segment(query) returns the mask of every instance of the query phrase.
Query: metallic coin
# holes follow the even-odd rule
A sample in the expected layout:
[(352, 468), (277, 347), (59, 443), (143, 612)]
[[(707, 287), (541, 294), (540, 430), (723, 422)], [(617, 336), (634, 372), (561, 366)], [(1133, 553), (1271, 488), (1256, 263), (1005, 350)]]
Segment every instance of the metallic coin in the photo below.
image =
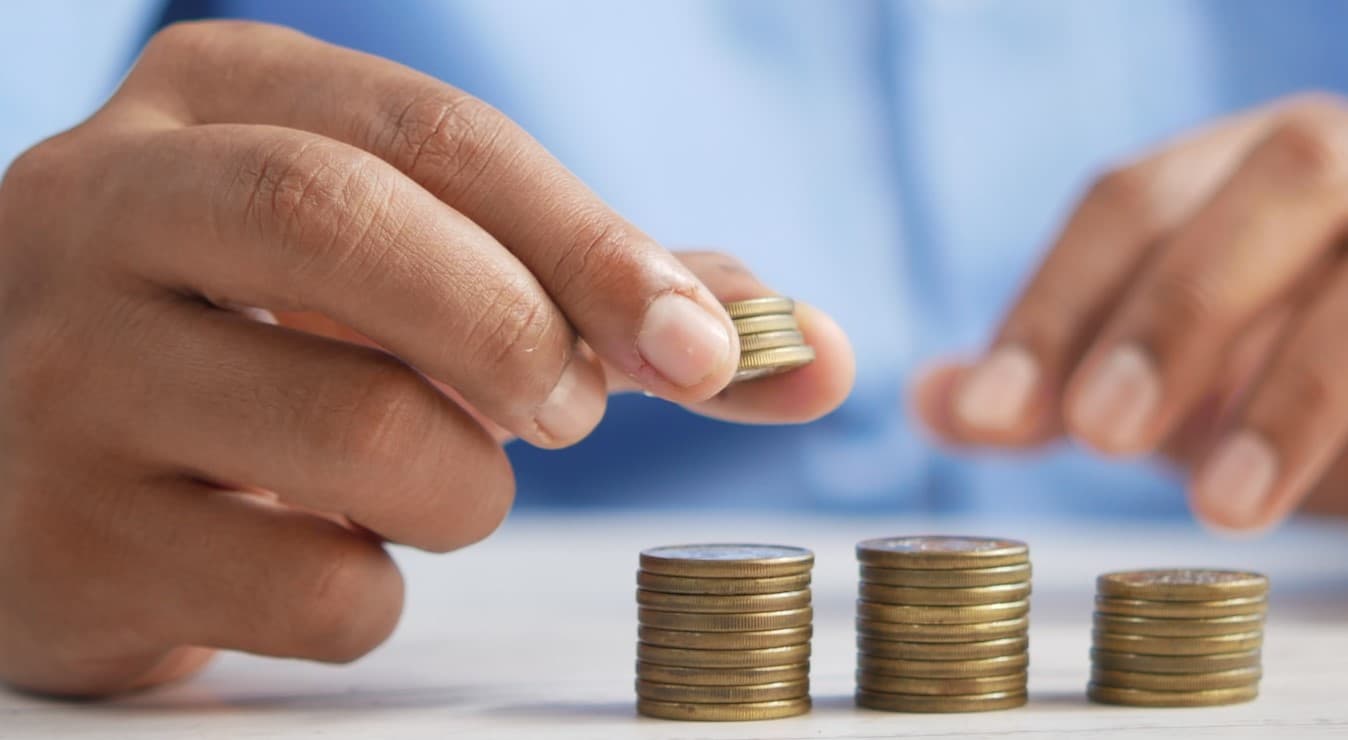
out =
[(736, 319), (767, 314), (792, 314), (796, 308), (794, 302), (790, 297), (780, 296), (769, 296), (724, 303), (723, 307), (732, 319)]
[(780, 647), (755, 649), (701, 649), (673, 648), (641, 643), (637, 644), (637, 658), (643, 662), (667, 666), (708, 669), (769, 667), (802, 663), (808, 660), (811, 654), (810, 643), (804, 642)]
[(787, 331), (798, 331), (799, 327), (795, 315), (787, 313), (779, 313), (753, 316), (735, 319), (733, 321), (737, 334), (742, 336), (768, 332)]
[[(923, 678), (970, 678), (1007, 675), (1024, 672), (1030, 663), (1027, 651), (1011, 655), (967, 660), (921, 660), (884, 658), (858, 652), (858, 669), (871, 674)], [(979, 690), (962, 693), (984, 693)]]
[(797, 331), (787, 331), (768, 332), (742, 336), (739, 340), (741, 353), (795, 346), (805, 346), (805, 339), (803, 334)]
[(753, 668), (718, 668), (714, 669), (667, 666), (637, 660), (636, 673), (638, 678), (653, 682), (684, 685), (727, 686), (755, 685), (807, 679), (809, 674), (809, 662)]
[(811, 573), (807, 572), (784, 576), (759, 578), (693, 577), (671, 576), (637, 570), (637, 584), (641, 589), (664, 593), (718, 595), (749, 595), (799, 591), (807, 589), (811, 582)]
[(867, 565), (860, 565), (860, 580), (881, 585), (939, 589), (979, 587), (1028, 582), (1032, 573), (1030, 564), (1026, 562), (1020, 564), (986, 568), (930, 570), (887, 568)]
[(857, 558), (862, 564), (897, 569), (977, 569), (1028, 563), (1028, 547), (1022, 542), (1004, 539), (939, 535), (921, 535), (871, 539), (860, 542), (856, 547)]
[(637, 589), (637, 604), (649, 609), (690, 613), (734, 613), (769, 612), (806, 607), (812, 602), (810, 589), (764, 594), (736, 595), (674, 594)]
[(741, 721), (775, 719), (800, 715), (810, 711), (811, 703), (808, 697), (802, 698), (760, 702), (729, 704), (711, 704), (664, 702), (637, 698), (637, 711), (641, 714), (662, 719), (702, 721)]
[(963, 588), (929, 588), (889, 586), (862, 581), (859, 585), (859, 591), (862, 599), (883, 604), (914, 606), (918, 605), (945, 606), (995, 605), (1027, 599), (1031, 592), (1031, 584), (1026, 581), (1010, 584)]
[(860, 652), (872, 658), (931, 661), (960, 661), (1011, 656), (1023, 653), (1028, 649), (1029, 641), (1026, 635), (974, 642), (942, 643), (925, 643), (875, 639), (862, 636), (856, 637), (856, 643)]
[(1211, 673), (1259, 667), (1261, 659), (1261, 651), (1253, 650), (1200, 656), (1190, 655), (1147, 655), (1092, 649), (1090, 653), (1092, 662), (1096, 667), (1107, 670), (1181, 675)]
[(1212, 618), (1253, 614), (1265, 614), (1267, 610), (1267, 597), (1253, 597), (1237, 598), (1214, 601), (1171, 602), (1113, 598), (1097, 595), (1095, 602), (1096, 610), (1100, 613), (1139, 617), (1187, 619), (1192, 618)]
[(1124, 616), (1095, 613), (1093, 624), (1096, 630), (1113, 633), (1165, 637), (1187, 637), (1214, 636), (1256, 631), (1263, 628), (1263, 616), (1258, 614), (1207, 619), (1164, 619)]
[(1005, 675), (956, 678), (921, 678), (873, 674), (858, 670), (856, 674), (856, 686), (867, 691), (934, 696), (981, 694), (996, 692), (1025, 692), (1027, 683), (1027, 673), (1023, 672)]
[(740, 703), (799, 698), (809, 694), (809, 680), (790, 681), (750, 686), (691, 686), (650, 682), (637, 679), (635, 685), (637, 696), (647, 699), (672, 702), (713, 703)]
[(1023, 706), (1027, 700), (1027, 694), (1022, 691), (936, 697), (907, 694), (876, 692), (858, 689), (855, 694), (856, 704), (860, 707), (886, 711), (926, 713), (965, 712), (987, 711), (1007, 709)]
[(968, 624), (912, 624), (885, 622), (863, 619), (856, 619), (857, 634), (871, 638), (915, 642), (946, 643), (976, 642), (1008, 637), (1023, 636), (1028, 626), (1028, 618), (1023, 616), (1014, 619)]
[(1161, 601), (1209, 601), (1236, 598), (1262, 597), (1267, 593), (1268, 579), (1258, 573), (1209, 569), (1154, 569), (1108, 573), (1097, 577), (1097, 591), (1099, 595), (1116, 598)]
[[(1026, 616), (1029, 611), (1029, 602), (1025, 600), (967, 606), (910, 606), (861, 600), (856, 601), (858, 617), (870, 620), (908, 624), (939, 625), (964, 624), (1011, 619)], [(863, 595), (867, 597), (878, 595), (865, 589), (868, 584), (862, 584)]]
[(806, 626), (771, 630), (730, 632), (669, 630), (642, 625), (637, 628), (640, 642), (659, 646), (689, 649), (722, 650), (740, 650), (787, 646), (808, 642), (812, 635), (812, 626)]
[(648, 572), (673, 576), (690, 577), (764, 578), (792, 575), (808, 572), (814, 563), (814, 554), (807, 549), (787, 546), (748, 544), (694, 544), (661, 547), (645, 550), (640, 553), (640, 567)]
[(1256, 683), (1262, 676), (1262, 670), (1258, 667), (1235, 669), (1217, 672), (1196, 674), (1161, 674), (1119, 671), (1113, 671), (1095, 667), (1091, 674), (1091, 683), (1104, 686), (1162, 691), (1193, 691), (1247, 686)]
[(1148, 707), (1191, 707), (1224, 705), (1251, 701), (1257, 697), (1258, 689), (1257, 685), (1195, 691), (1156, 691), (1140, 689), (1111, 687), (1092, 683), (1088, 685), (1087, 694), (1091, 700), (1102, 703)]
[(639, 606), (638, 619), (640, 624), (661, 629), (704, 632), (742, 632), (772, 630), (808, 626), (812, 623), (813, 611), (811, 607), (767, 612), (743, 613), (694, 613), (662, 611)]
[(791, 346), (741, 353), (733, 381), (738, 382), (780, 373), (795, 369), (811, 363), (816, 359), (816, 351), (808, 345)]
[(1212, 655), (1224, 653), (1243, 652), (1260, 648), (1262, 644), (1262, 631), (1225, 635), (1201, 637), (1157, 637), (1119, 634), (1094, 630), (1092, 634), (1094, 647), (1101, 650), (1148, 655), (1174, 656), (1179, 655)]

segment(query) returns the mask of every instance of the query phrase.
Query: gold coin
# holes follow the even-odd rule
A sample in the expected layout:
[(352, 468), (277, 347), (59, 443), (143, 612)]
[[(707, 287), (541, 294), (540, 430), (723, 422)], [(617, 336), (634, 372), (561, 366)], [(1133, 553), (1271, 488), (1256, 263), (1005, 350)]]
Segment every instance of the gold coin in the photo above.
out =
[(1258, 614), (1206, 619), (1162, 619), (1113, 615), (1096, 613), (1093, 624), (1096, 630), (1112, 633), (1164, 637), (1186, 637), (1215, 636), (1255, 631), (1262, 628), (1263, 616)]
[(764, 578), (792, 575), (808, 572), (812, 567), (815, 557), (810, 550), (798, 547), (750, 544), (695, 544), (660, 547), (645, 550), (640, 553), (640, 567), (648, 572), (673, 576), (692, 577)]
[(643, 715), (664, 719), (702, 721), (741, 721), (775, 719), (795, 716), (809, 712), (811, 705), (809, 697), (772, 701), (729, 704), (709, 704), (666, 702), (637, 698), (637, 711)]
[[(989, 658), (962, 660), (922, 660), (882, 658), (862, 653), (858, 653), (858, 669), (874, 675), (882, 675), (940, 679), (1000, 676), (1024, 672), (1030, 663), (1027, 651), (1016, 654)], [(968, 691), (963, 693), (985, 693), (981, 691)], [(907, 692), (895, 689), (901, 693)]]
[(1180, 675), (1214, 673), (1230, 670), (1259, 667), (1262, 653), (1258, 650), (1241, 651), (1200, 656), (1194, 655), (1147, 655), (1092, 649), (1090, 655), (1095, 667), (1108, 670)]
[(808, 660), (811, 654), (811, 646), (809, 641), (780, 647), (753, 649), (702, 649), (673, 648), (641, 643), (637, 644), (637, 658), (643, 662), (667, 666), (708, 669), (731, 669), (779, 666), (802, 663)]
[(1260, 680), (1263, 671), (1258, 667), (1243, 668), (1202, 674), (1160, 674), (1136, 672), (1114, 671), (1093, 667), (1090, 680), (1096, 685), (1160, 691), (1191, 691), (1240, 687), (1253, 684)]
[(1250, 701), (1257, 697), (1258, 685), (1194, 691), (1156, 691), (1140, 689), (1111, 687), (1090, 683), (1086, 694), (1091, 700), (1102, 703), (1148, 707), (1191, 707), (1224, 705)]
[(855, 694), (856, 704), (860, 707), (886, 711), (925, 713), (944, 713), (989, 711), (1007, 709), (1023, 706), (1027, 700), (1027, 694), (1023, 691), (936, 697), (897, 693), (874, 692), (858, 688)]
[(986, 568), (931, 570), (888, 568), (868, 565), (860, 565), (860, 577), (862, 581), (883, 585), (925, 588), (963, 588), (1029, 582), (1032, 573), (1030, 564), (1026, 562), (1020, 564)]
[(651, 682), (686, 685), (723, 686), (755, 685), (807, 679), (809, 674), (809, 662), (752, 668), (718, 668), (714, 669), (668, 666), (639, 661), (635, 664), (637, 677)]
[(808, 345), (791, 346), (747, 352), (741, 354), (733, 380), (738, 382), (788, 371), (812, 363), (816, 358), (816, 351)]
[(796, 308), (794, 302), (790, 297), (780, 296), (768, 296), (724, 303), (723, 307), (732, 319), (736, 319), (767, 314), (792, 314)]
[[(1025, 600), (967, 606), (912, 606), (857, 600), (857, 616), (869, 620), (907, 624), (938, 625), (965, 624), (1013, 619), (1025, 616), (1029, 611), (1029, 602)], [(866, 584), (862, 584), (863, 596), (872, 596), (876, 594), (864, 592)]]
[(1026, 652), (1029, 642), (1026, 635), (975, 642), (939, 643), (924, 643), (877, 639), (861, 636), (856, 637), (856, 644), (861, 653), (874, 658), (933, 661), (959, 661), (1008, 656)]
[(1028, 626), (1028, 618), (1023, 616), (1017, 618), (997, 621), (963, 624), (915, 624), (884, 622), (857, 618), (856, 627), (859, 634), (871, 638), (912, 642), (952, 643), (976, 642), (1008, 637), (1023, 636)]
[(1094, 647), (1101, 650), (1148, 655), (1174, 656), (1179, 655), (1211, 655), (1235, 652), (1243, 652), (1260, 648), (1262, 644), (1262, 632), (1258, 631), (1217, 636), (1195, 637), (1159, 637), (1119, 634), (1094, 630), (1092, 634)]
[(789, 681), (749, 686), (691, 686), (650, 682), (638, 679), (635, 684), (637, 696), (647, 699), (670, 702), (713, 703), (740, 703), (799, 698), (809, 694), (809, 680)]
[(753, 352), (763, 350), (806, 345), (803, 333), (787, 330), (746, 335), (739, 338), (740, 349), (741, 353)]
[(859, 591), (862, 599), (883, 604), (913, 606), (917, 605), (944, 606), (995, 605), (1027, 599), (1031, 592), (1030, 582), (964, 588), (938, 588), (900, 587), (877, 584), (863, 581), (859, 585)]
[(788, 646), (808, 642), (812, 635), (812, 626), (806, 626), (771, 630), (730, 632), (670, 630), (641, 625), (638, 628), (639, 641), (649, 644), (676, 648), (714, 650), (741, 650)]
[(733, 595), (672, 594), (638, 589), (637, 594), (638, 604), (649, 609), (697, 613), (734, 613), (769, 612), (806, 607), (812, 602), (810, 589), (763, 594)]
[(1112, 598), (1098, 595), (1095, 600), (1096, 610), (1100, 613), (1139, 617), (1188, 619), (1193, 618), (1211, 618), (1252, 614), (1265, 614), (1267, 610), (1267, 597), (1245, 597), (1213, 601), (1171, 602)]
[(1026, 690), (1027, 676), (1025, 672), (1004, 675), (957, 678), (919, 678), (872, 674), (859, 670), (856, 674), (857, 686), (864, 690), (877, 692), (937, 696), (980, 694), (999, 692), (1022, 692)]
[(1107, 573), (1097, 577), (1097, 590), (1099, 595), (1116, 598), (1158, 601), (1208, 601), (1238, 598), (1263, 597), (1267, 593), (1268, 581), (1265, 576), (1250, 572), (1208, 569), (1156, 569)]
[(733, 321), (737, 334), (742, 336), (769, 332), (786, 331), (798, 331), (799, 327), (795, 315), (788, 313), (758, 315), (735, 319)]
[(1006, 539), (940, 535), (923, 535), (871, 539), (860, 542), (856, 547), (857, 558), (862, 564), (897, 569), (977, 569), (1028, 563), (1028, 547), (1022, 542)]
[(639, 570), (637, 574), (637, 584), (641, 589), (665, 593), (716, 595), (743, 595), (766, 594), (806, 590), (811, 582), (811, 572), (806, 572), (783, 576), (759, 578), (695, 577), (670, 576)]
[(638, 607), (639, 624), (662, 629), (701, 632), (742, 632), (772, 630), (808, 626), (812, 623), (813, 611), (811, 607), (768, 612), (746, 613), (689, 613), (654, 610), (646, 607)]

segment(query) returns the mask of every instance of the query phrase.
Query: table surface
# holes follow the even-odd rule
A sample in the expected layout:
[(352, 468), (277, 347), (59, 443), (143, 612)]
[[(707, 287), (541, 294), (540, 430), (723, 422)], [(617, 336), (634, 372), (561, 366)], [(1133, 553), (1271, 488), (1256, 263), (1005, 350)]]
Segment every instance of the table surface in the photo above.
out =
[[(1081, 524), (919, 520), (889, 516), (852, 519), (726, 515), (528, 516), (513, 518), (488, 542), (447, 557), (399, 551), (409, 586), (406, 618), (390, 642), (362, 661), (341, 668), (228, 654), (191, 682), (114, 701), (82, 704), (42, 700), (0, 692), (0, 738), (442, 738), (446, 737), (569, 738), (685, 738), (1078, 737), (1273, 737), (1348, 736), (1348, 526), (1301, 521), (1265, 539), (1241, 542), (1221, 541), (1188, 524)], [(809, 546), (817, 552), (811, 713), (794, 719), (747, 723), (670, 722), (635, 716), (632, 690), (635, 632), (634, 573), (640, 548), (688, 541), (761, 541)], [(865, 537), (937, 531), (1019, 537), (1031, 543), (1035, 571), (1031, 637), (1030, 703), (1019, 710), (950, 715), (895, 714), (856, 709), (851, 699), (854, 650), (852, 622), (857, 573), (851, 545)], [(1261, 569), (1273, 580), (1261, 697), (1248, 705), (1200, 709), (1142, 709), (1094, 705), (1084, 700), (1094, 575), (1105, 570), (1187, 564)]]

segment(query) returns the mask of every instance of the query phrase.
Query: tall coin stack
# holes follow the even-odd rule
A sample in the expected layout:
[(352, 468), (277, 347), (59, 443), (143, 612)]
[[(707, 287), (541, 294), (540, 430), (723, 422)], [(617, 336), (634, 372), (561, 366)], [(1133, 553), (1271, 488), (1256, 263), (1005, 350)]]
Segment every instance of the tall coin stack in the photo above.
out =
[(810, 583), (814, 556), (807, 548), (745, 544), (707, 544), (660, 547), (641, 552), (637, 596), (639, 620), (636, 673), (637, 710), (642, 714), (666, 719), (735, 721), (780, 718), (806, 713), (811, 705), (808, 680), (812, 615)]
[(1207, 706), (1247, 702), (1257, 697), (1264, 616), (1267, 608), (1267, 578), (1257, 573), (1196, 569), (1171, 569), (1108, 573), (1098, 577), (1094, 621), (1091, 680), (1087, 695), (1096, 702), (1151, 707)]
[(733, 320), (739, 339), (741, 353), (734, 383), (787, 371), (811, 363), (816, 357), (814, 349), (807, 345), (794, 316), (795, 305), (791, 298), (780, 296), (770, 296), (722, 304)]
[(1022, 706), (1027, 698), (1028, 639), (1027, 635), (1031, 568), (1026, 544), (1014, 540), (943, 536), (913, 536), (865, 540), (855, 547), (860, 566), (860, 598), (857, 603), (858, 660), (856, 702), (860, 707), (899, 712), (961, 712), (1005, 709)]

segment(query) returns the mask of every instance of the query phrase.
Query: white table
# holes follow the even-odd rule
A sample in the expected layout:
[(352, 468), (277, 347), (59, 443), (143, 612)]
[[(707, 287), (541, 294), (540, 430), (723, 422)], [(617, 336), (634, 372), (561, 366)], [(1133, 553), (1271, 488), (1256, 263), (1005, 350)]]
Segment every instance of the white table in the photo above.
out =
[[(1214, 539), (1190, 525), (1121, 524), (1089, 525), (917, 521), (910, 518), (826, 519), (648, 514), (623, 516), (517, 517), (485, 544), (450, 557), (399, 552), (409, 579), (407, 617), (392, 641), (363, 661), (340, 668), (228, 655), (193, 682), (111, 702), (78, 705), (0, 693), (0, 738), (551, 738), (679, 738), (1084, 737), (1348, 737), (1348, 525), (1301, 523), (1265, 540), (1232, 543)], [(659, 544), (727, 539), (805, 545), (817, 551), (812, 688), (816, 709), (802, 718), (750, 723), (683, 723), (636, 717), (632, 690), (635, 631), (634, 576), (639, 548)], [(851, 701), (854, 648), (851, 624), (856, 572), (851, 546), (865, 536), (934, 531), (1025, 537), (1031, 544), (1035, 570), (1031, 638), (1030, 704), (1022, 709), (981, 714), (938, 715), (892, 714), (855, 709)], [(1155, 710), (1092, 705), (1084, 699), (1093, 577), (1103, 570), (1159, 565), (1221, 565), (1262, 570), (1273, 579), (1273, 602), (1266, 634), (1262, 696), (1251, 704), (1220, 708)]]

